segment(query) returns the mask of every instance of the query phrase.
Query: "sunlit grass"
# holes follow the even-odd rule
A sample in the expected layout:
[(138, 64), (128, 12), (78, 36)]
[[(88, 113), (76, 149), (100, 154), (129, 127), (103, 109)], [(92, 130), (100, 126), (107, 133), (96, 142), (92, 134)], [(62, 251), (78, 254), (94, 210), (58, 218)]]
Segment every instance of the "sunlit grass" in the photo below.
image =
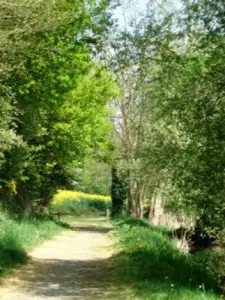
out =
[(36, 220), (38, 219), (29, 219), (25, 218), (21, 219), (16, 219), (6, 215), (7, 214), (0, 213), (0, 276), (4, 274), (9, 270), (17, 265), (26, 263), (28, 258), (27, 255), (27, 251), (38, 244), (51, 237), (62, 229), (60, 225), (48, 219)]
[(121, 222), (117, 221), (115, 225), (115, 230), (113, 234), (116, 252), (112, 260), (115, 281), (120, 285), (125, 285), (132, 288), (134, 292), (133, 298), (144, 300), (159, 300), (163, 299), (174, 300), (195, 300), (206, 299), (210, 300), (221, 299), (219, 292), (217, 279), (213, 274), (208, 272), (207, 266), (204, 262), (204, 258), (201, 253), (197, 255), (183, 254), (177, 249), (174, 241), (170, 239), (168, 233), (165, 229), (152, 227), (145, 223), (138, 222), (135, 220), (130, 219)]

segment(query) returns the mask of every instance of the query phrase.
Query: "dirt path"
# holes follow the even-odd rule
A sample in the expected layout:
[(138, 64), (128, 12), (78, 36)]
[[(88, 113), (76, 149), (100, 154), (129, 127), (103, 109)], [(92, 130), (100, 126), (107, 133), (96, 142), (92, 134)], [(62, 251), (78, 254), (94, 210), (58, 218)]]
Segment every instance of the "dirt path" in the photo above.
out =
[(110, 282), (110, 268), (108, 260), (111, 255), (110, 242), (107, 233), (111, 227), (102, 219), (94, 219), (90, 220), (73, 222), (74, 230), (65, 231), (50, 241), (46, 242), (34, 250), (31, 254), (31, 262), (26, 266), (13, 272), (12, 276), (6, 280), (0, 288), (0, 300), (37, 300), (52, 299), (56, 300), (60, 299), (73, 300), (83, 300), (130, 299), (126, 290), (120, 291)]

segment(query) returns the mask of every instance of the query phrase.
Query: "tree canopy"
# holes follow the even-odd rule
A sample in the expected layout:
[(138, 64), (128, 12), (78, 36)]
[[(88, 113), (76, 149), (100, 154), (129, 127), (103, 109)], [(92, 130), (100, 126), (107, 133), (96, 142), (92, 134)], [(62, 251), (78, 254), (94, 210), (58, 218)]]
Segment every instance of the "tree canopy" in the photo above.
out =
[[(32, 203), (37, 201), (47, 203), (56, 189), (60, 187), (70, 187), (76, 176), (87, 182), (81, 187), (90, 192), (90, 180), (85, 163), (96, 160), (108, 165), (104, 171), (109, 182), (109, 167), (116, 181), (111, 186), (121, 186), (121, 194), (113, 187), (120, 210), (128, 199), (128, 213), (142, 218), (144, 213), (150, 215), (149, 200), (158, 196), (167, 208), (177, 214), (181, 213), (195, 219), (195, 225), (202, 234), (214, 239), (220, 235), (224, 228), (224, 164), (224, 66), (224, 5), (222, 1), (181, 1), (173, 7), (171, 1), (159, 3), (147, 1), (146, 13), (137, 17), (137, 10), (132, 12), (122, 28), (112, 22), (113, 1), (102, 0), (72, 1), (67, 0), (49, 1), (12, 0), (6, 2), (0, 0), (0, 161), (1, 201), (3, 205), (16, 211), (25, 211), (31, 209)], [(120, 1), (124, 10), (135, 8), (135, 0), (127, 6), (127, 1)], [(104, 182), (102, 186), (104, 191), (109, 191), (109, 185)], [(82, 176), (76, 174), (83, 168)]]
[[(37, 201), (48, 202), (56, 188), (69, 185), (68, 168), (81, 164), (87, 155), (100, 155), (108, 146), (107, 138), (110, 128), (107, 118), (107, 104), (117, 93), (116, 85), (112, 76), (101, 62), (93, 59), (93, 55), (100, 49), (110, 23), (108, 5), (108, 1), (58, 1), (27, 1), (0, 1), (1, 12), (0, 35), (0, 49), (1, 53), (0, 66), (0, 83), (1, 101), (0, 142), (1, 164), (0, 174), (3, 205), (16, 211), (31, 209), (32, 203)], [(13, 193), (9, 186), (9, 182), (14, 182), (16, 187)]]

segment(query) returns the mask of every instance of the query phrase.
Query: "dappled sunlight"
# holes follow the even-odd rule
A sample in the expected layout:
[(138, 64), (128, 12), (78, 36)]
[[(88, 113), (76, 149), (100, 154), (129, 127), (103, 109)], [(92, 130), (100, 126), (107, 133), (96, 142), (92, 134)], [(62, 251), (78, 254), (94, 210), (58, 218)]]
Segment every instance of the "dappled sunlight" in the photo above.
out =
[(109, 274), (110, 270), (106, 260), (97, 260), (41, 260), (35, 261), (28, 267), (23, 270), (18, 279), (17, 285), (26, 283), (27, 285), (24, 292), (31, 297), (39, 296), (44, 297), (53, 297), (61, 299), (63, 297), (74, 297), (70, 299), (93, 299), (94, 295), (98, 300), (103, 296), (105, 291), (108, 292), (108, 288), (110, 285)]
[(168, 232), (164, 229), (137, 222), (137, 220), (128, 219), (130, 220), (118, 223), (116, 229), (113, 233), (116, 245), (119, 250), (115, 255), (111, 257), (113, 269), (115, 276), (119, 282), (133, 287), (135, 292), (141, 299), (146, 300), (150, 299), (157, 300), (167, 299), (172, 300), (176, 299), (193, 300), (205, 299), (209, 300), (220, 299), (220, 291), (216, 279), (204, 263), (205, 259), (202, 253), (195, 255), (181, 253), (177, 248), (174, 241), (169, 237)]
[(131, 291), (124, 286), (118, 289), (118, 285), (113, 282), (112, 275), (112, 267), (109, 259), (112, 253), (107, 233), (111, 228), (110, 224), (101, 219), (94, 218), (87, 220), (79, 220), (71, 222), (71, 227), (74, 230), (65, 231), (52, 240), (44, 243), (42, 246), (33, 250), (31, 254), (31, 260), (28, 265), (20, 269), (15, 270), (10, 278), (5, 282), (0, 291), (1, 300), (13, 300), (17, 298), (24, 300), (37, 299), (72, 299), (76, 300), (93, 299), (130, 299), (129, 295)]

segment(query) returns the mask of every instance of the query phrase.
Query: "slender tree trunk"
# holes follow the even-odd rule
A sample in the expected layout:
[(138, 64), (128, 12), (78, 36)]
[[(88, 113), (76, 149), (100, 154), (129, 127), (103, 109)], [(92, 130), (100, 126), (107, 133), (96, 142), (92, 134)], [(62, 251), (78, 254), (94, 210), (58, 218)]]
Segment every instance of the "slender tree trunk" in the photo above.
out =
[(143, 219), (144, 215), (144, 202), (146, 198), (146, 193), (145, 186), (141, 186), (143, 187), (140, 187), (139, 194), (139, 200), (138, 198), (139, 205), (139, 209), (140, 213), (139, 218), (142, 219)]
[(130, 180), (132, 179), (130, 175), (129, 185), (128, 196), (128, 209), (129, 215), (134, 216), (140, 219), (142, 219), (144, 214), (144, 201), (146, 197), (146, 194), (148, 186), (146, 183), (146, 182), (136, 180)]
[(136, 199), (136, 217), (140, 219), (144, 218), (143, 217), (143, 200), (142, 200), (140, 195), (138, 192), (138, 195)]
[(148, 221), (151, 223), (152, 223), (155, 213), (155, 206), (157, 194), (156, 190), (154, 190), (153, 193), (151, 200), (149, 213), (148, 217)]
[(136, 214), (135, 204), (134, 197), (134, 184), (131, 172), (131, 170), (128, 170), (128, 215), (131, 216), (135, 216)]
[(137, 188), (137, 196), (136, 201), (138, 209), (137, 212), (137, 218), (142, 219), (143, 219), (144, 215), (144, 202), (146, 198), (146, 194), (148, 189), (148, 185), (144, 182), (139, 182), (139, 184)]
[(164, 210), (163, 191), (164, 185), (165, 184), (161, 183), (155, 189), (153, 193), (149, 215), (149, 222), (153, 224), (154, 225), (160, 225), (164, 216)]
[(132, 191), (129, 185), (128, 192), (128, 215), (130, 216), (134, 216), (135, 214), (135, 210), (134, 203), (132, 195)]

